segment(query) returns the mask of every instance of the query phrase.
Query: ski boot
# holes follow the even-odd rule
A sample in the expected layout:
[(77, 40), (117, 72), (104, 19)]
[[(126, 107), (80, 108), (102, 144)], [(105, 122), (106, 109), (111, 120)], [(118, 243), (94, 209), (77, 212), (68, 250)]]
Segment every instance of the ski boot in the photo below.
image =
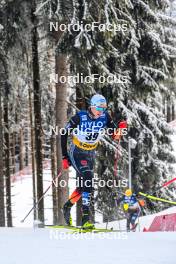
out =
[(136, 230), (137, 224), (133, 223), (132, 225), (131, 223), (131, 231), (135, 232)]
[(127, 232), (130, 232), (131, 231), (130, 226), (131, 225), (127, 225)]
[(63, 209), (63, 213), (66, 224), (66, 225), (71, 226), (72, 226), (71, 210), (71, 208), (73, 204), (69, 201), (68, 201), (64, 204)]
[(130, 232), (131, 231), (130, 224), (130, 220), (131, 219), (127, 218), (127, 222), (126, 227), (127, 232)]
[(85, 229), (93, 229), (96, 227), (90, 222), (89, 218), (89, 215), (87, 214), (83, 214), (82, 221), (82, 228)]

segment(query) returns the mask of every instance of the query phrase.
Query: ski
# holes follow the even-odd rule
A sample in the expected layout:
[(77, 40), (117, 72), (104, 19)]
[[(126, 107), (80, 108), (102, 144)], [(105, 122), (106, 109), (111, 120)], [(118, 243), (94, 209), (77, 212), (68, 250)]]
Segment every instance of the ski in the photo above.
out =
[(121, 232), (121, 230), (108, 229), (102, 228), (85, 229), (81, 228), (83, 227), (76, 226), (60, 225), (45, 225), (45, 227), (53, 228), (58, 229), (69, 229), (73, 231), (72, 233), (85, 233), (89, 232), (93, 233), (104, 232)]
[(81, 227), (77, 228), (79, 229), (73, 231), (72, 233), (101, 233), (116, 232), (121, 232), (121, 230), (108, 229), (102, 228), (85, 229)]
[(64, 229), (79, 230), (80, 228), (80, 227), (65, 225), (45, 225), (45, 227), (59, 229)]
[(80, 228), (78, 229), (73, 231), (72, 234), (79, 233), (101, 233), (116, 232), (120, 232), (120, 230), (106, 229), (100, 228), (86, 229)]

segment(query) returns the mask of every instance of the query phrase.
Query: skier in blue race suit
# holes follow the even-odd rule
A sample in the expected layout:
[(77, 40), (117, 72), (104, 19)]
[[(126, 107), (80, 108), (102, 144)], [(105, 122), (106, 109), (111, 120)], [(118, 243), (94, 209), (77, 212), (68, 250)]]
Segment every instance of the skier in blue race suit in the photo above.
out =
[(127, 227), (127, 231), (131, 231), (129, 230), (135, 231), (136, 227), (137, 226), (136, 221), (139, 216), (141, 212), (141, 206), (144, 206), (144, 201), (142, 200), (138, 200), (136, 196), (136, 194), (132, 193), (132, 191), (131, 189), (127, 189), (125, 192), (125, 195), (117, 199), (117, 205), (121, 203), (123, 204), (123, 209), (126, 215), (127, 222), (126, 227)]
[[(83, 228), (92, 228), (95, 226), (90, 222), (89, 213), (90, 201), (91, 195), (93, 188), (92, 181), (94, 174), (95, 150), (102, 135), (102, 129), (106, 128), (110, 129), (111, 135), (112, 133), (112, 138), (118, 140), (121, 135), (118, 130), (117, 134), (117, 128), (126, 128), (126, 122), (120, 119), (120, 112), (119, 115), (119, 119), (118, 126), (116, 126), (107, 111), (107, 103), (105, 98), (101, 94), (96, 94), (91, 98), (90, 102), (90, 106), (88, 110), (80, 111), (72, 117), (66, 126), (67, 133), (61, 136), (61, 143), (63, 159), (62, 163), (63, 165), (63, 169), (68, 169), (71, 164), (74, 167), (78, 174), (79, 182), (78, 186), (75, 190), (71, 195), (68, 200), (63, 207), (63, 211), (65, 220), (67, 225), (71, 225), (72, 224), (70, 211), (72, 206), (82, 197), (82, 224)], [(72, 135), (72, 141), (69, 152), (67, 150), (67, 140), (70, 130)]]

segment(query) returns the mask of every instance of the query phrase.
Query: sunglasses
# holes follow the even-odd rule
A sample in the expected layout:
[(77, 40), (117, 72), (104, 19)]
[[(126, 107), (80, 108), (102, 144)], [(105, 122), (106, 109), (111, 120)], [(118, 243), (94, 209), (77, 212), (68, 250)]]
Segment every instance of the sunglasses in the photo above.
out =
[(103, 107), (96, 107), (96, 110), (101, 112), (105, 112), (107, 108)]

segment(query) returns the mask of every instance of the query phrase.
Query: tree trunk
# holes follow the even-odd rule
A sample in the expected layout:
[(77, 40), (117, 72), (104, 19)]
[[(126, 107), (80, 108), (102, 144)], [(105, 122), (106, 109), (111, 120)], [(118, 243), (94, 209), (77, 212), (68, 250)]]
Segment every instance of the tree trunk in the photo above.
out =
[[(34, 113), (35, 135), (35, 156), (36, 162), (37, 184), (37, 203), (43, 194), (43, 180), (42, 151), (42, 135), (41, 114), (41, 98), (40, 77), (39, 65), (38, 50), (38, 44), (37, 19), (34, 13), (36, 9), (36, 7), (35, 0), (32, 0), (32, 8), (31, 21), (32, 19), (33, 28), (31, 33), (32, 37), (32, 58), (33, 78), (34, 100)], [(44, 199), (42, 199), (38, 205), (38, 220), (42, 223), (44, 223)]]
[[(54, 179), (54, 181), (57, 175), (56, 156), (56, 142), (54, 132), (52, 132), (52, 135), (50, 140), (51, 150), (51, 167), (52, 179)], [(52, 191), (53, 205), (53, 223), (55, 226), (58, 222), (58, 206), (57, 191), (56, 187), (53, 183), (52, 187)]]
[[(52, 134), (50, 139), (51, 157), (51, 171), (52, 179), (54, 179), (54, 182), (57, 175), (57, 170), (56, 147), (56, 137), (54, 132), (52, 129)], [(54, 183), (53, 182), (52, 187), (52, 193), (53, 211), (53, 224), (56, 225), (57, 225), (58, 221), (58, 204), (57, 189)], [(49, 49), (48, 52), (48, 63), (49, 63), (51, 68), (55, 67), (53, 66), (55, 58), (52, 49)], [(49, 89), (52, 93), (53, 86), (52, 88), (52, 84), (50, 87), (49, 85)], [(57, 182), (56, 183), (57, 185)]]
[(170, 99), (168, 96), (167, 101), (167, 122), (171, 122), (171, 108), (170, 103)]
[(19, 169), (20, 171), (23, 170), (24, 166), (24, 150), (23, 152), (24, 145), (24, 141), (23, 128), (20, 128), (19, 141)]
[[(2, 100), (1, 87), (0, 88), (0, 226), (3, 227), (5, 226), (5, 209), (4, 192), (4, 172), (3, 155), (3, 131), (2, 114)], [(1, 82), (0, 84), (1, 85)]]
[(172, 121), (175, 120), (175, 106), (173, 102), (172, 105)]
[(25, 128), (24, 133), (24, 139), (25, 153), (25, 166), (28, 166), (29, 164), (29, 133), (28, 128)]
[(8, 99), (8, 95), (6, 95), (7, 97), (6, 101), (4, 105), (4, 121), (5, 129), (4, 136), (5, 152), (4, 150), (5, 156), (5, 173), (6, 191), (6, 209), (7, 221), (7, 225), (8, 227), (12, 227), (12, 217), (11, 198), (11, 187), (10, 168), (10, 149), (9, 130), (9, 118)]
[(165, 105), (166, 101), (165, 96), (164, 94), (162, 99), (163, 109), (163, 113), (165, 117), (166, 115), (166, 109)]
[[(31, 131), (30, 129), (31, 135), (31, 155), (32, 171), (32, 178), (33, 194), (33, 205), (35, 206), (36, 202), (36, 178), (35, 161), (35, 155), (34, 151), (35, 147), (34, 145), (35, 139), (35, 135), (33, 125), (33, 110), (32, 103), (31, 92), (30, 85), (29, 83), (29, 88), (28, 92), (29, 96), (29, 109), (30, 121), (30, 125)], [(34, 209), (34, 220), (38, 219), (37, 218), (37, 213), (36, 206)]]
[(15, 153), (16, 139), (16, 133), (14, 132), (12, 132), (12, 143), (11, 144), (12, 148), (11, 152), (12, 162), (12, 174), (15, 174), (16, 170), (16, 164)]
[[(57, 125), (59, 131), (61, 129), (59, 128), (64, 128), (67, 120), (67, 104), (66, 100), (67, 96), (67, 83), (61, 83), (59, 81), (56, 85), (56, 127)], [(63, 224), (65, 223), (62, 212), (61, 208), (62, 208), (68, 197), (68, 174), (67, 172), (63, 172), (61, 177), (59, 178), (58, 183), (58, 222), (59, 224)], [(58, 54), (60, 55), (56, 55), (56, 72), (58, 75), (58, 80), (60, 76), (67, 76), (68, 68), (66, 55), (64, 55)], [(60, 133), (58, 134), (57, 147), (57, 167), (58, 171), (61, 169), (62, 165), (61, 160), (62, 162), (61, 144), (61, 140)], [(66, 185), (67, 186), (63, 187), (62, 188), (61, 181), (65, 183)]]

